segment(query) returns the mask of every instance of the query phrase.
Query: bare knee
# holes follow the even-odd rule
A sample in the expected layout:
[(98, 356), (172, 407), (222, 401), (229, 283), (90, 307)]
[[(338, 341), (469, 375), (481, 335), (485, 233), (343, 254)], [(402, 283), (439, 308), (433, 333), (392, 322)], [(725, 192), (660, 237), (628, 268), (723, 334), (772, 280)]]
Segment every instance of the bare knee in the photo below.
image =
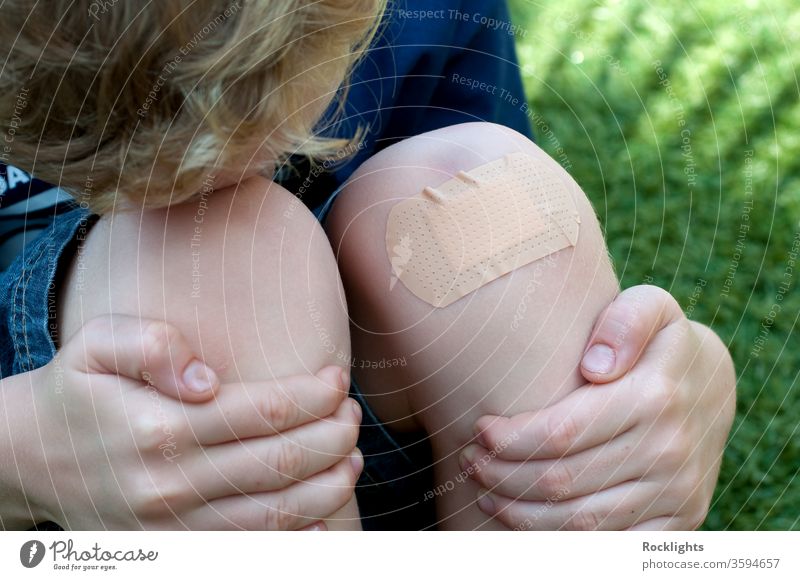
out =
[[(442, 424), (441, 408), (453, 423), (487, 412), (508, 414), (521, 407), (528, 411), (554, 402), (579, 383), (578, 363), (595, 317), (617, 292), (617, 282), (610, 264), (597, 218), (586, 196), (563, 169), (527, 138), (505, 127), (483, 123), (471, 123), (442, 129), (406, 140), (379, 153), (358, 170), (336, 204), (328, 226), (350, 303), (355, 357), (403, 359), (409, 363), (400, 368), (355, 371), (367, 385), (388, 385), (395, 400), (397, 392), (407, 394), (409, 406), (375, 404), (387, 420), (401, 420), (397, 413), (419, 412), (424, 425), (428, 414), (437, 414), (436, 424)], [(521, 267), (493, 281), (444, 308), (433, 308), (393, 279), (384, 239), (389, 210), (397, 203), (421, 192), (425, 186), (437, 186), (455, 175), (518, 151), (544, 161), (568, 184), (582, 222), (578, 244)], [(531, 389), (531, 385), (548, 383), (550, 387)], [(441, 379), (447, 387), (434, 385)]]
[(68, 279), (62, 309), (61, 325), (66, 337), (91, 316), (112, 312), (166, 320), (181, 329), (201, 356), (219, 371), (223, 380), (256, 380), (304, 372), (315, 372), (327, 364), (335, 364), (349, 357), (349, 338), (347, 316), (335, 261), (324, 233), (311, 213), (290, 193), (265, 179), (254, 178), (235, 187), (209, 193), (192, 202), (165, 210), (118, 214), (102, 219), (90, 234), (82, 260), (84, 284), (81, 292)]

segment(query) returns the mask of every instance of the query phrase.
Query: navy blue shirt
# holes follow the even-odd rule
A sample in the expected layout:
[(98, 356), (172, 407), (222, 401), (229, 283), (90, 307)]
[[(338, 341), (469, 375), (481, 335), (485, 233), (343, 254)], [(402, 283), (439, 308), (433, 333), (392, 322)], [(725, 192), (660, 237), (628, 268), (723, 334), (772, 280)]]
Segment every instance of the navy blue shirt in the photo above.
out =
[(331, 128), (330, 134), (345, 137), (353, 136), (358, 126), (369, 128), (366, 138), (350, 161), (332, 173), (311, 177), (301, 160), (294, 160), (300, 168), (299, 176), (279, 180), (312, 208), (321, 204), (367, 158), (396, 141), (428, 131), (464, 122), (489, 121), (504, 125), (531, 137), (530, 123), (514, 43), (514, 35), (520, 31), (510, 21), (506, 2), (495, 0), (399, 0), (390, 3), (386, 17), (372, 47), (353, 73), (343, 115)]

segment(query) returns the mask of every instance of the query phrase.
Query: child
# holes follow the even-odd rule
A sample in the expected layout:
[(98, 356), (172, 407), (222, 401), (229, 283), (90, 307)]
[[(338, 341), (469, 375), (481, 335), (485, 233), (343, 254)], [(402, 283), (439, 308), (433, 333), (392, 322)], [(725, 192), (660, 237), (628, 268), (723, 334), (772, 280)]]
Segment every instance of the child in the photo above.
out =
[[(344, 297), (328, 242), (308, 211), (283, 188), (257, 175), (272, 175), (287, 155), (300, 154), (326, 162), (361, 150), (358, 144), (316, 137), (313, 130), (377, 19), (379, 7), (372, 2), (332, 2), (234, 4), (203, 2), (151, 6), (139, 13), (128, 4), (89, 3), (81, 10), (28, 17), (28, 10), (19, 9), (20, 21), (6, 24), (24, 30), (9, 59), (16, 92), (33, 104), (21, 117), (9, 160), (71, 192), (79, 202), (103, 215), (96, 225), (81, 211), (59, 219), (50, 237), (23, 256), (28, 295), (40, 297), (30, 315), (36, 323), (11, 362), (16, 373), (47, 363), (49, 382), (57, 382), (58, 358), (48, 363), (60, 336), (86, 338), (85, 322), (103, 314), (128, 315), (124, 336), (137, 335), (135, 319), (168, 321), (188, 339), (188, 347), (168, 331), (159, 350), (193, 352), (215, 370), (188, 373), (195, 379), (218, 375), (227, 394), (232, 382), (254, 383), (316, 373), (327, 365), (366, 362), (355, 372), (375, 414), (398, 430), (424, 430), (432, 441), (437, 482), (413, 501), (423, 504), (435, 495), (443, 528), (497, 527), (474, 503), (478, 487), (467, 477), (474, 470), (459, 464), (459, 451), (471, 440), (476, 419), (483, 414), (505, 414), (545, 407), (581, 386), (578, 364), (594, 320), (618, 289), (591, 206), (567, 175), (522, 135), (488, 123), (467, 124), (423, 134), (384, 149), (363, 165), (338, 198), (328, 223), (353, 316), (355, 356), (351, 356)], [(578, 243), (545, 261), (525, 265), (441, 310), (430, 307), (392, 279), (383, 244), (388, 207), (458, 174), (520, 150), (544, 164), (569, 186), (583, 224)], [(269, 474), (297, 474), (298, 487), (318, 471), (298, 468), (309, 456), (343, 456), (352, 435), (348, 430), (321, 444), (291, 429), (285, 437), (294, 445), (279, 447), (260, 440), (180, 459), (177, 433), (186, 435), (186, 420), (161, 421), (159, 409), (131, 419), (131, 431), (144, 448), (158, 447), (184, 468), (211, 468), (220, 477), (204, 483), (201, 499), (219, 498), (221, 492), (251, 494), (262, 524), (245, 519), (242, 500), (228, 500), (228, 517), (242, 527), (300, 527), (303, 506), (342, 487), (342, 478), (316, 481), (316, 497), (307, 486), (276, 501), (275, 493), (260, 493)], [(188, 501), (167, 470), (135, 518), (187, 507)], [(341, 513), (314, 508), (330, 527), (355, 525), (357, 513), (352, 502)], [(217, 404), (225, 418), (235, 423), (246, 391)], [(533, 288), (539, 309), (520, 321), (519, 308), (530, 300)], [(44, 273), (35, 265), (53, 254), (55, 265)], [(249, 459), (254, 467), (250, 475), (233, 468)], [(281, 406), (252, 403), (266, 416)], [(272, 416), (279, 425), (297, 425), (298, 420)], [(345, 423), (353, 417), (337, 410), (334, 422)], [(52, 309), (56, 323), (40, 336)], [(209, 434), (194, 441), (233, 441)], [(629, 524), (654, 514), (635, 513)], [(301, 412), (309, 403), (295, 395)], [(49, 457), (56, 444), (42, 444)]]
[[(265, 179), (288, 154), (301, 154), (323, 161), (349, 145), (346, 140), (318, 137), (313, 130), (372, 34), (383, 8), (378, 0), (332, 0), (305, 2), (195, 0), (164, 3), (106, 2), (23, 2), (4, 6), (4, 27), (15, 30), (5, 45), (3, 118), (8, 120), (6, 161), (71, 193), (78, 207), (55, 217), (54, 226), (24, 252), (3, 278), (4, 361), (4, 380), (43, 367), (36, 380), (49, 381), (27, 407), (7, 404), (5, 410), (34, 407), (43, 422), (39, 454), (54, 473), (50, 486), (27, 476), (25, 499), (34, 524), (46, 516), (65, 526), (300, 528), (328, 516), (330, 527), (360, 528), (352, 488), (362, 460), (354, 448), (361, 409), (341, 400), (341, 373), (328, 367), (341, 361), (316, 345), (321, 329), (311, 326), (306, 304), (313, 302), (335, 351), (349, 354), (349, 338), (336, 267), (322, 229), (285, 189)], [(169, 401), (159, 397), (125, 418), (99, 419), (97, 431), (114, 463), (73, 493), (92, 451), (79, 449), (73, 462), (60, 442), (80, 424), (82, 389), (63, 384), (67, 376), (77, 381), (81, 365), (140, 379), (128, 366), (149, 371), (144, 381), (172, 385), (190, 401), (193, 387), (238, 392), (238, 403), (212, 404), (228, 417), (216, 432), (181, 443), (188, 427)], [(92, 486), (110, 469), (127, 472), (140, 467), (113, 489)], [(250, 405), (270, 423), (259, 428), (234, 410)], [(3, 392), (21, 405), (27, 390), (19, 380)], [(124, 509), (97, 519), (107, 508), (99, 497)], [(288, 396), (299, 406), (273, 416)], [(174, 367), (170, 376), (154, 358), (166, 356)], [(105, 351), (127, 342), (127, 352), (117, 357)], [(163, 459), (154, 466), (145, 453), (154, 448)], [(166, 468), (182, 462), (180, 483)], [(123, 315), (169, 323), (129, 323)], [(308, 376), (292, 388), (283, 377)], [(57, 410), (64, 404), (69, 412), (65, 426)], [(185, 353), (194, 353), (214, 371), (208, 370)], [(251, 493), (248, 505), (231, 494)], [(309, 384), (319, 391), (307, 405)], [(231, 444), (243, 430), (252, 438)], [(122, 435), (105, 432), (115, 422)]]

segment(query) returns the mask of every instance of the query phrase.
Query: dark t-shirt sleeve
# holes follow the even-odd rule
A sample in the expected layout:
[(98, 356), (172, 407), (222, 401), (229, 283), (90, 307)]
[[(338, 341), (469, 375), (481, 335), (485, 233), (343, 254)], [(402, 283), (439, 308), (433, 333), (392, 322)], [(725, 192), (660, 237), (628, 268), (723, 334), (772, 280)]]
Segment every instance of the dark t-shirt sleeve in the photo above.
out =
[(349, 161), (331, 173), (311, 172), (301, 159), (294, 159), (293, 177), (281, 180), (286, 187), (299, 195), (309, 207), (316, 207), (344, 182), (361, 163), (378, 151), (399, 140), (428, 131), (464, 122), (485, 121), (505, 125), (530, 137), (531, 133), (519, 67), (515, 51), (515, 28), (511, 22), (505, 0), (399, 0), (391, 2), (377, 39), (353, 73), (344, 110), (326, 127), (328, 134), (351, 138), (359, 127), (367, 130), (367, 137)]
[[(526, 114), (524, 92), (514, 44), (514, 32), (518, 30), (510, 21), (507, 5), (504, 1), (488, 1), (467, 0), (460, 2), (441, 2), (446, 18), (442, 20), (431, 20), (426, 27), (432, 43), (428, 52), (420, 53), (407, 77), (407, 90), (398, 100), (398, 107), (387, 132), (392, 136), (401, 136), (410, 130), (416, 134), (459, 123), (475, 121), (486, 121), (504, 125), (530, 136), (530, 124)], [(417, 26), (412, 19), (400, 20), (406, 34)], [(405, 107), (406, 99), (414, 105), (410, 108)]]

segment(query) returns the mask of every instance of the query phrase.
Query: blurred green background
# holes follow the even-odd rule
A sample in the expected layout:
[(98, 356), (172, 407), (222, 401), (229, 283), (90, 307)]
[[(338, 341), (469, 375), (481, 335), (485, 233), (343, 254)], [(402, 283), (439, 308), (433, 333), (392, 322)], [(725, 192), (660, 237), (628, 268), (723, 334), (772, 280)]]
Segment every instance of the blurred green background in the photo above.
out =
[(704, 529), (767, 530), (800, 529), (800, 345), (796, 329), (800, 307), (797, 279), (800, 269), (800, 195), (800, 7), (796, 0), (753, 1), (625, 2), (511, 0), (519, 54), (537, 142), (566, 167), (591, 198), (603, 224), (614, 261), (624, 287), (650, 281), (671, 291), (692, 318), (711, 326), (730, 348), (738, 373), (738, 409), (722, 467), (720, 482)]

